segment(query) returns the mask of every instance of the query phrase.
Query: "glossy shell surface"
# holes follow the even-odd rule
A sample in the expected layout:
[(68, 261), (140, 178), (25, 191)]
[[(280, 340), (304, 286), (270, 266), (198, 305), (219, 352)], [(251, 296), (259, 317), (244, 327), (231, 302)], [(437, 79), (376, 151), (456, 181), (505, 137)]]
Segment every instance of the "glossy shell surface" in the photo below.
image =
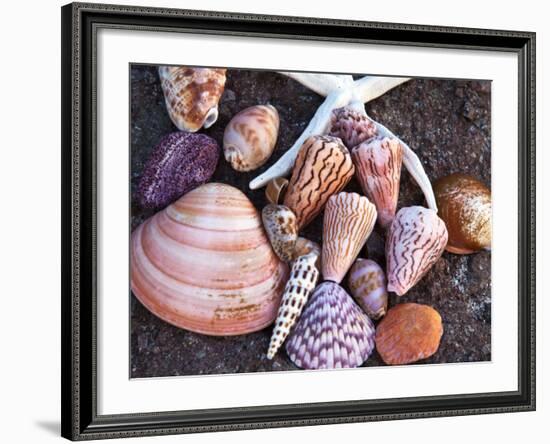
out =
[(293, 259), (296, 242), (298, 235), (296, 221), (296, 217), (292, 211), (287, 207), (283, 205), (279, 205), (269, 204), (262, 209), (262, 219), (264, 227), (274, 251), (281, 260), (288, 262)]
[(491, 191), (481, 182), (473, 177), (462, 174), (452, 174), (436, 181), (433, 186), (438, 208), (438, 214), (446, 224), (449, 234), (449, 240), (446, 248), (449, 252), (457, 254), (468, 254), (484, 249), (490, 249), (492, 234), (492, 216)]
[(432, 356), (438, 350), (443, 331), (442, 319), (438, 312), (430, 306), (413, 303), (402, 303), (392, 307), (378, 325), (376, 333), (376, 348), (385, 363), (391, 365), (400, 365), (412, 363)]
[(376, 320), (386, 314), (388, 302), (388, 297), (385, 274), (381, 267), (374, 260), (358, 258), (350, 270), (348, 281), (349, 288), (352, 295), (361, 308), (365, 311), (370, 318)]
[(316, 288), (286, 344), (286, 351), (292, 362), (300, 368), (309, 369), (328, 369), (358, 367), (366, 361), (374, 349), (374, 341), (375, 331), (373, 323), (361, 310), (343, 288), (332, 282), (324, 282)]
[(288, 267), (274, 253), (264, 232), (259, 214), (247, 197), (236, 188), (225, 184), (209, 183), (190, 192), (140, 225), (131, 235), (131, 289), (143, 305), (160, 318), (176, 326), (192, 331), (209, 335), (239, 335), (259, 330), (272, 323), (276, 316), (282, 294), (288, 275)]

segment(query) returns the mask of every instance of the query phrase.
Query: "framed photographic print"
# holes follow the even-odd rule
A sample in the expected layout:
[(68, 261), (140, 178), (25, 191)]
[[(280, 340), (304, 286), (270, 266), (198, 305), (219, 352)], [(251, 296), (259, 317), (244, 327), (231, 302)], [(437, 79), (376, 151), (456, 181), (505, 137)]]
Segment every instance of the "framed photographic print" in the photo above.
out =
[(76, 440), (534, 410), (535, 406), (535, 34), (526, 32), (472, 29), (75, 3), (62, 7), (62, 257), (62, 436)]

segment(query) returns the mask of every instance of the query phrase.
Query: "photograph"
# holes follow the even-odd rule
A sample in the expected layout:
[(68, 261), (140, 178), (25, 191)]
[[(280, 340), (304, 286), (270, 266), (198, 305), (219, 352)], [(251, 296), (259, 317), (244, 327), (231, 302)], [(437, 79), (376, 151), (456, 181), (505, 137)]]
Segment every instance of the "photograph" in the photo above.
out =
[(128, 232), (130, 240), (130, 348), (129, 377), (142, 378), (314, 370), (329, 370), (404, 365), (454, 365), (467, 362), (491, 361), (491, 249), (492, 227), (491, 184), (491, 79), (410, 78), (371, 73), (290, 72), (219, 67), (129, 64), (130, 109), (130, 202)]

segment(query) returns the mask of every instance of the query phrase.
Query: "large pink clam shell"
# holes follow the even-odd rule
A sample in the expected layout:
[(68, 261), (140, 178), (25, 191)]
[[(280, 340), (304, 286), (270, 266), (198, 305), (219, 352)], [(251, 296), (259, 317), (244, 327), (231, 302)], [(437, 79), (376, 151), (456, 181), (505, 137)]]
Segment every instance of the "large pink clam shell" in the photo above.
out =
[(224, 184), (210, 183), (193, 190), (143, 223), (133, 232), (131, 240), (131, 289), (143, 305), (160, 318), (176, 326), (200, 333), (211, 335), (239, 335), (259, 330), (272, 323), (276, 316), (284, 286), (288, 276), (288, 267), (275, 255), (263, 230), (259, 214), (247, 197), (236, 188)]

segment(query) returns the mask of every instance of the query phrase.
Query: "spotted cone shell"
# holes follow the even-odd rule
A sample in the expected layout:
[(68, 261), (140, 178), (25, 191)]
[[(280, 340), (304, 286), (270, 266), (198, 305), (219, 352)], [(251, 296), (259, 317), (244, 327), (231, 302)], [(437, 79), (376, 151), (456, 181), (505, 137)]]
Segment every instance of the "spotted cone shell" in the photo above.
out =
[(225, 129), (223, 141), (223, 147), (225, 159), (230, 163), (233, 169), (243, 172), (254, 170), (264, 164), (270, 157), (274, 149), (277, 139), (279, 128), (279, 116), (276, 108), (270, 105), (257, 105), (245, 109), (241, 111), (232, 118)]
[(372, 319), (378, 319), (384, 315), (387, 311), (388, 297), (385, 274), (381, 267), (374, 260), (358, 258), (352, 267), (349, 274), (348, 283), (351, 294), (359, 305), (367, 314)]
[(292, 211), (287, 207), (283, 205), (268, 204), (262, 211), (262, 218), (265, 229), (274, 251), (281, 260), (288, 262), (292, 260), (294, 255), (295, 246), (298, 235), (296, 223), (296, 217)]
[(271, 338), (267, 355), (268, 359), (272, 359), (275, 355), (287, 337), (291, 329), (298, 319), (305, 305), (319, 278), (319, 273), (315, 265), (318, 256), (315, 251), (294, 260), (291, 268), (290, 277), (286, 285)]
[(322, 251), (322, 273), (324, 279), (340, 283), (363, 247), (372, 231), (376, 220), (376, 208), (367, 198), (356, 193), (341, 192), (335, 196), (331, 196), (327, 204), (324, 215)]
[(447, 243), (448, 235), (445, 223), (439, 218), (434, 210), (418, 206), (401, 208), (392, 222), (386, 242), (386, 251), (388, 291), (392, 291), (400, 296), (404, 294), (420, 280), (441, 256)]
[(492, 227), (492, 215), (491, 192), (483, 183), (471, 176), (457, 173), (439, 179), (433, 185), (436, 200), (440, 216), (446, 224), (449, 234), (449, 240), (446, 248), (449, 252), (457, 254), (468, 254), (484, 249), (491, 249)]
[(256, 209), (242, 192), (228, 184), (208, 183), (197, 188), (145, 221), (131, 235), (130, 274), (132, 291), (142, 304), (158, 317), (176, 326), (199, 333), (222, 336), (243, 334), (263, 329), (275, 319), (288, 274), (288, 267), (274, 253), (263, 229), (260, 217)]
[(413, 303), (402, 303), (391, 308), (379, 324), (376, 333), (376, 348), (385, 363), (391, 365), (401, 365), (410, 363), (430, 357), (438, 350), (443, 331), (443, 327), (441, 317), (437, 311), (430, 306)]
[(206, 68), (198, 68), (183, 66), (159, 66), (159, 75), (168, 113), (175, 126), (182, 131), (195, 132), (203, 127), (208, 128), (218, 119), (218, 103), (223, 93), (226, 79), (226, 69)]
[(306, 226), (321, 210), (331, 195), (336, 193), (343, 189), (353, 176), (354, 168), (349, 152), (340, 139), (329, 136), (312, 136), (307, 139), (299, 150), (290, 181), (285, 197), (284, 202), (297, 216), (297, 224), (299, 230)]
[(286, 350), (289, 357), (294, 364), (301, 368), (308, 369), (328, 369), (358, 367), (364, 363), (373, 351), (374, 345), (375, 330), (372, 322), (360, 309), (342, 287), (332, 282), (324, 282), (316, 288), (286, 344)]
[(351, 107), (344, 107), (333, 110), (331, 117), (330, 130), (329, 134), (333, 136), (338, 137), (343, 141), (344, 145), (350, 149), (363, 142), (377, 135), (377, 128), (373, 121), (367, 117), (365, 113), (359, 112)]
[(396, 211), (403, 154), (401, 144), (397, 139), (389, 138), (374, 138), (355, 147), (352, 151), (352, 156), (355, 166), (356, 176), (363, 191), (376, 206), (378, 214), (378, 221), (383, 228), (387, 228), (391, 223)]

